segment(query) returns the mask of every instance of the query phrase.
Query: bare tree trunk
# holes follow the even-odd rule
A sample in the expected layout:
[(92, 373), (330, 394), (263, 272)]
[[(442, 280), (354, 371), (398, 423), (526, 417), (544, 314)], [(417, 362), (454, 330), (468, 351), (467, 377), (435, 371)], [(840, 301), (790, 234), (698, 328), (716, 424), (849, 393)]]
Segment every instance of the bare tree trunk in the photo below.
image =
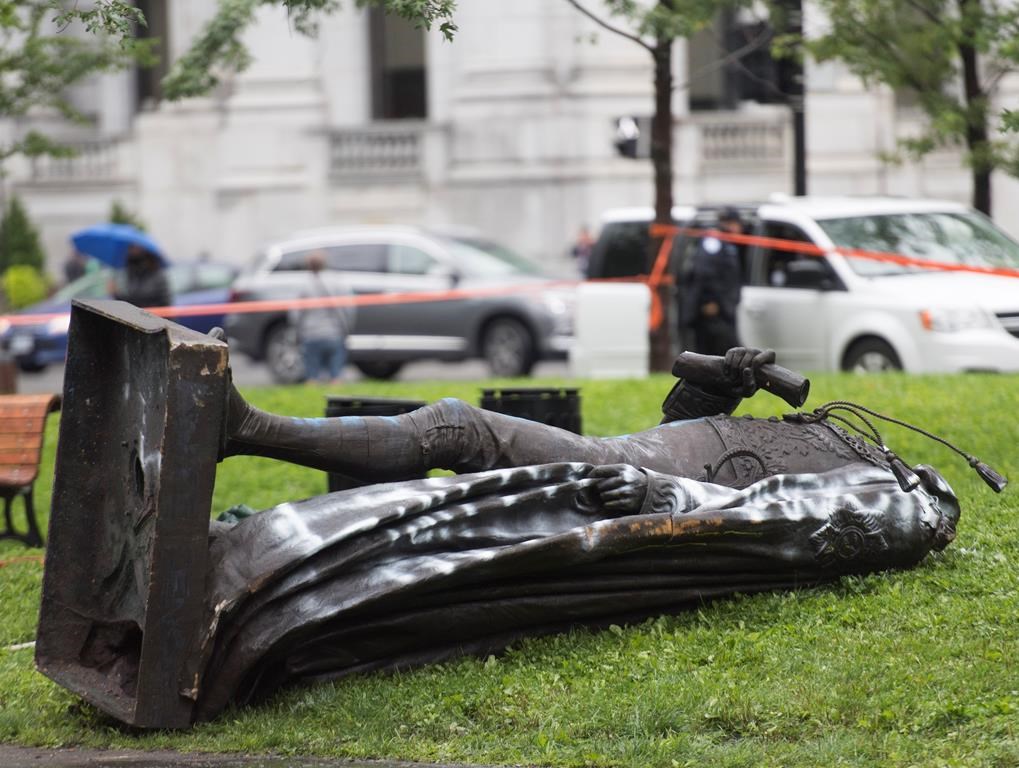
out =
[[(992, 166), (985, 154), (990, 150), (987, 121), (987, 96), (981, 87), (979, 78), (978, 54), (974, 45), (968, 40), (959, 44), (959, 50), (963, 72), (964, 97), (967, 109), (966, 145), (972, 160), (972, 176), (973, 180), (972, 201), (973, 207), (987, 215), (991, 214), (991, 178)], [(960, 16), (964, 19), (974, 12), (980, 13), (980, 0), (959, 0)]]
[[(673, 225), (672, 215), (673, 197), (672, 185), (673, 181), (672, 160), (673, 125), (671, 104), (672, 90), (672, 39), (660, 38), (653, 49), (655, 72), (655, 111), (653, 116), (651, 134), (651, 157), (654, 173), (655, 197), (655, 223)], [(650, 370), (655, 371), (667, 371), (671, 369), (673, 355), (672, 342), (672, 327), (674, 320), (672, 285), (664, 284), (655, 288), (663, 313), (663, 318), (658, 327), (652, 330), (650, 338)], [(661, 242), (660, 238), (651, 238), (652, 257), (650, 262), (653, 266)], [(671, 0), (662, 0), (663, 4), (671, 6)]]

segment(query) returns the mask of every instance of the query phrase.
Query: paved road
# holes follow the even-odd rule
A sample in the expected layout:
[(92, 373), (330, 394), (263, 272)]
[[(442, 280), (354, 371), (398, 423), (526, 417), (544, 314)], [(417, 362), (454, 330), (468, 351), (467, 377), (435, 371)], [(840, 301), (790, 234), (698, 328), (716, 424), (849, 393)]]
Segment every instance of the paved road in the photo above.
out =
[[(399, 374), (398, 381), (445, 380), (480, 380), (488, 377), (487, 365), (480, 361), (469, 361), (461, 363), (446, 364), (433, 362), (420, 362), (407, 365)], [(63, 366), (52, 366), (39, 374), (18, 373), (18, 393), (62, 392)], [(274, 384), (267, 367), (260, 363), (253, 363), (242, 355), (231, 361), (234, 379), (240, 387), (268, 386)], [(534, 377), (566, 377), (570, 375), (567, 362), (550, 362), (538, 363), (533, 372)], [(353, 367), (348, 365), (346, 373), (351, 380), (358, 380), (361, 374)]]

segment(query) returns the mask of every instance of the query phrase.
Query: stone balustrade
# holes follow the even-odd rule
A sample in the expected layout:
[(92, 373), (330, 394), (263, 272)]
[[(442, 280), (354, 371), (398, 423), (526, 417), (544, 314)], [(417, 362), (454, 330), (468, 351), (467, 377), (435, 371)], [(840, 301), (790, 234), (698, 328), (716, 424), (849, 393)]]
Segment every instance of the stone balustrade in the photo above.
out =
[(56, 182), (63, 183), (77, 181), (95, 182), (113, 180), (124, 176), (126, 171), (121, 160), (121, 142), (115, 139), (99, 139), (95, 140), (67, 142), (66, 146), (74, 153), (68, 156), (40, 156), (32, 158), (30, 162), (30, 179), (34, 182)]
[(343, 183), (366, 179), (388, 179), (409, 181), (418, 179), (423, 173), (425, 124), (417, 121), (400, 121), (391, 123), (381, 122), (353, 128), (341, 128), (332, 130), (330, 134), (330, 178), (337, 183)]

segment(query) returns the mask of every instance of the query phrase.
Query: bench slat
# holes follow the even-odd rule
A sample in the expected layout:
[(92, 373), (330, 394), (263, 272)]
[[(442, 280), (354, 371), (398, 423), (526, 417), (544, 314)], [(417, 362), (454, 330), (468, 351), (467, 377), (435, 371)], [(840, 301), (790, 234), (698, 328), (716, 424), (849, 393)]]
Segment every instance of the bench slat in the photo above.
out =
[(43, 431), (45, 416), (39, 417), (8, 417), (0, 416), (0, 434), (37, 434)]
[(26, 448), (19, 449), (13, 448), (14, 449), (0, 450), (0, 468), (12, 466), (32, 464), (38, 462), (40, 455), (40, 451)]
[(0, 489), (10, 489), (20, 487), (32, 483), (36, 478), (38, 474), (38, 464), (29, 464), (24, 466), (0, 468)]
[(0, 452), (18, 448), (27, 449), (38, 449), (42, 447), (43, 439), (43, 434), (41, 431), (37, 433), (0, 434)]

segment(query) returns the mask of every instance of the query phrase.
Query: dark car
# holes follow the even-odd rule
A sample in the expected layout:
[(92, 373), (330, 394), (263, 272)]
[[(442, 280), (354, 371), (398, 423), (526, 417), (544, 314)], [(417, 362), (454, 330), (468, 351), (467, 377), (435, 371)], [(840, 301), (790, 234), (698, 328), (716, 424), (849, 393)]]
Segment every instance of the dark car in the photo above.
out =
[[(108, 288), (113, 272), (106, 268), (87, 274), (62, 288), (45, 300), (19, 311), (17, 315), (57, 315), (43, 322), (23, 324), (15, 324), (5, 320), (0, 321), (0, 342), (8, 353), (14, 357), (23, 372), (37, 372), (52, 364), (62, 363), (66, 356), (69, 315), (72, 300), (86, 298), (109, 298)], [(229, 298), (229, 287), (236, 275), (236, 269), (228, 265), (210, 262), (176, 263), (167, 268), (174, 305), (224, 304)], [(206, 315), (182, 317), (174, 320), (185, 326), (204, 333), (225, 323), (223, 312)]]
[[(436, 301), (406, 300), (358, 306), (352, 332), (347, 341), (351, 361), (365, 374), (375, 378), (392, 378), (406, 362), (425, 359), (448, 361), (483, 358), (496, 376), (525, 376), (539, 359), (565, 359), (572, 341), (574, 291), (543, 276), (536, 266), (500, 246), (470, 234), (446, 234), (408, 227), (376, 226), (321, 230), (301, 234), (268, 245), (250, 270), (235, 281), (233, 298), (236, 302), (297, 299), (308, 279), (305, 267), (308, 253), (321, 250), (326, 257), (325, 282), (339, 292), (346, 289), (358, 296), (461, 290), (478, 294)], [(300, 381), (304, 374), (295, 332), (284, 309), (272, 312), (228, 314), (226, 329), (234, 349), (267, 363), (278, 382)]]

